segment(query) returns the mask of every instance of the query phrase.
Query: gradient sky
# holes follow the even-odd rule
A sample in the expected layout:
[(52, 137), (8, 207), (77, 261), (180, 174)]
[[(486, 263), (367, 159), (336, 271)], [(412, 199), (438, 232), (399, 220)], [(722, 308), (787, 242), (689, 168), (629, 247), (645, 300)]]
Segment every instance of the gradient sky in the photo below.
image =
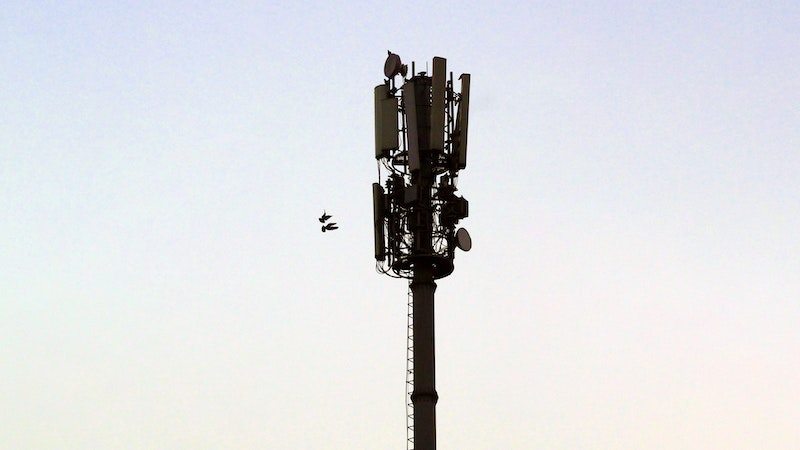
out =
[[(371, 183), (377, 179), (373, 148), (373, 87), (381, 83), (383, 62), (389, 49), (421, 68), (435, 56), (447, 57), (449, 71), (472, 73), (469, 159), (458, 186), (469, 202), (473, 251), (456, 255), (454, 275), (437, 282), (438, 443), (440, 449), (671, 450), (800, 449), (800, 16), (798, 2), (469, 2), (402, 2), (16, 1), (0, 0), (0, 449), (404, 449), (406, 283), (373, 272)], [(316, 219), (325, 207), (341, 226), (337, 232), (321, 234)]]

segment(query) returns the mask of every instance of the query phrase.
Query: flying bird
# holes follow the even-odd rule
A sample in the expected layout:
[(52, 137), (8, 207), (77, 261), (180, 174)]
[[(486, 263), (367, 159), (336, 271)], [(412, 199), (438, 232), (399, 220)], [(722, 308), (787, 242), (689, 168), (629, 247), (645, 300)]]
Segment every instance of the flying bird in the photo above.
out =
[(327, 215), (325, 211), (324, 211), (322, 216), (318, 219), (322, 223), (324, 223), (333, 216), (330, 215)]
[(331, 222), (321, 227), (321, 231), (323, 232), (330, 231), (338, 229), (338, 227), (336, 223)]

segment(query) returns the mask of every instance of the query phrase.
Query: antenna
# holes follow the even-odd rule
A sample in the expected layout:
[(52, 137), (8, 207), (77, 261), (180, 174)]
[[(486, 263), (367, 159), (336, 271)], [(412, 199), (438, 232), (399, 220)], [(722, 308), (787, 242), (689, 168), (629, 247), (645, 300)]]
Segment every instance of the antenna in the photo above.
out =
[(419, 119), (417, 111), (417, 89), (418, 83), (414, 80), (418, 79), (415, 77), (405, 83), (402, 88), (403, 98), (403, 106), (405, 110), (407, 142), (408, 148), (408, 168), (412, 173), (420, 168), (420, 157), (419, 153), (420, 135)]
[(383, 261), (386, 255), (385, 253), (386, 243), (384, 231), (384, 221), (386, 213), (385, 208), (385, 195), (382, 186), (378, 183), (373, 183), (373, 201), (374, 223), (375, 251), (375, 258), (379, 261)]
[(430, 146), (431, 150), (440, 152), (444, 150), (445, 101), (446, 87), (446, 59), (439, 57), (433, 57), (433, 64), (432, 88), (431, 107), (431, 117)]
[(461, 81), (461, 91), (456, 124), (455, 129), (455, 152), (458, 157), (458, 168), (463, 170), (466, 166), (467, 149), (468, 114), (469, 104), (470, 78), (470, 74), (463, 74), (459, 77)]
[(400, 74), (405, 78), (408, 69), (407, 65), (402, 64), (401, 60), (399, 55), (395, 54), (388, 50), (388, 56), (385, 62), (384, 67), (384, 73), (387, 79), (393, 79), (396, 75)]
[(457, 245), (460, 249), (466, 252), (470, 250), (472, 246), (472, 242), (471, 237), (466, 229), (460, 228), (456, 233)]
[(398, 124), (398, 99), (390, 94), (389, 87), (385, 84), (375, 86), (375, 152), (376, 158), (380, 158), (388, 156), (391, 151), (398, 149), (399, 145)]

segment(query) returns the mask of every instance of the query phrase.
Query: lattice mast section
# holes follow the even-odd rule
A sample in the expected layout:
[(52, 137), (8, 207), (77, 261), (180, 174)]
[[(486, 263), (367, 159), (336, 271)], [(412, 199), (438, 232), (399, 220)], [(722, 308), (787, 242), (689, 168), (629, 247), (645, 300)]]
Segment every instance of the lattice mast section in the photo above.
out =
[(407, 320), (406, 375), (406, 428), (407, 450), (414, 450), (414, 427), (413, 423), (414, 417), (414, 412), (412, 398), (414, 383), (414, 367), (413, 344), (414, 340), (413, 333), (413, 292), (409, 281), (408, 291)]

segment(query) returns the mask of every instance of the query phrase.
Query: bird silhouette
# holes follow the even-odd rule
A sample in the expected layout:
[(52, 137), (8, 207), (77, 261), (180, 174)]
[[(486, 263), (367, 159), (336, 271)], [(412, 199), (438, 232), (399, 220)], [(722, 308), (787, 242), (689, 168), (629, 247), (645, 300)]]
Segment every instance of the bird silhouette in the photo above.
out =
[(336, 223), (331, 222), (321, 227), (321, 231), (323, 232), (330, 231), (338, 229), (338, 227)]
[(333, 216), (330, 215), (327, 215), (325, 211), (324, 211), (322, 216), (318, 219), (322, 223), (324, 223)]

